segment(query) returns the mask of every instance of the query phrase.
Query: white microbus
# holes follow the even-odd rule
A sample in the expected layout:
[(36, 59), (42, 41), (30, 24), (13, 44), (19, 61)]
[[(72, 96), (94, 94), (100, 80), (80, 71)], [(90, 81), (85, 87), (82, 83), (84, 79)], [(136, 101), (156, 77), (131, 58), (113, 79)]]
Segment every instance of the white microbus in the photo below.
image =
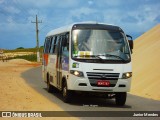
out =
[[(127, 93), (130, 89), (131, 85), (132, 70), (131, 63), (131, 52), (133, 48), (133, 44), (132, 37), (125, 34), (121, 28), (117, 26), (100, 23), (87, 22), (85, 23), (77, 23), (50, 31), (47, 35), (45, 40), (44, 49), (42, 70), (43, 74), (43, 79), (47, 84), (47, 88), (48, 92), (54, 91), (56, 88), (62, 92), (64, 102), (70, 102), (73, 92), (83, 93), (90, 94), (99, 94), (104, 95), (109, 98), (115, 98), (116, 105), (124, 105), (126, 101)], [(131, 40), (127, 40), (129, 36)]]

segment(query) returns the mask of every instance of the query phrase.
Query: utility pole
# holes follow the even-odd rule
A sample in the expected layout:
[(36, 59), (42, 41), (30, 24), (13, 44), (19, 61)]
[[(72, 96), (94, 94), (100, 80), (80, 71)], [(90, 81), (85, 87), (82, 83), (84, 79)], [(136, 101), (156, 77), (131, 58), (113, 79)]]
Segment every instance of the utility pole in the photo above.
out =
[(37, 48), (36, 46), (37, 50), (37, 62), (40, 62), (40, 58), (39, 45), (39, 36), (38, 23), (42, 23), (42, 21), (38, 21), (38, 18), (36, 14), (36, 22), (32, 22), (31, 20), (31, 23), (36, 23), (36, 38)]

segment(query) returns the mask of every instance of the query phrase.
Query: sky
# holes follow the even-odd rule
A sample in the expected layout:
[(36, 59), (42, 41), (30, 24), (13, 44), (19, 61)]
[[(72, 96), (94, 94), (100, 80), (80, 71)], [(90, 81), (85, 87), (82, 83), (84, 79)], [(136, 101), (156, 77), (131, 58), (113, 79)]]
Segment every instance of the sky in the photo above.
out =
[(40, 47), (44, 44), (45, 37), (48, 32), (53, 29), (74, 23), (74, 22), (93, 21), (102, 22), (108, 24), (113, 24), (119, 26), (123, 29), (125, 33), (131, 35), (135, 39), (156, 25), (160, 23), (160, 11), (159, 13), (160, 5), (160, 0), (0, 0), (0, 48), (7, 49), (15, 49), (19, 47), (31, 48), (36, 46), (36, 41), (35, 22), (36, 16), (38, 14), (38, 20), (43, 22), (39, 24), (39, 37)]

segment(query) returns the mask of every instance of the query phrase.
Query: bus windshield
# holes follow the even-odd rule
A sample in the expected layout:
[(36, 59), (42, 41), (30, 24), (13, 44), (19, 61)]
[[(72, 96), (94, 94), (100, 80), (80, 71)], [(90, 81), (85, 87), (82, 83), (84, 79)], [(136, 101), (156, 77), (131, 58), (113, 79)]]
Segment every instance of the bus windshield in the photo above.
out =
[(114, 31), (94, 29), (76, 29), (72, 31), (72, 58), (79, 59), (94, 59), (113, 60), (122, 60), (126, 61), (130, 59), (130, 54), (128, 45), (125, 37), (123, 32), (119, 31)]

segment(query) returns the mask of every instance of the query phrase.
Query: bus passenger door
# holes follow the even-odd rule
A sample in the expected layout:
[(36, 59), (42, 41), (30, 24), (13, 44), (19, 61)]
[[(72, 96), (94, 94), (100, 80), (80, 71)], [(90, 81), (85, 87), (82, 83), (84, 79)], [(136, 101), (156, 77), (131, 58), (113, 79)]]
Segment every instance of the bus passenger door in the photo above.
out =
[(50, 41), (51, 42), (50, 40), (52, 39), (46, 38), (45, 41), (43, 54), (42, 63), (42, 73), (44, 81), (47, 82), (47, 68), (48, 64), (49, 52)]
[(59, 88), (59, 90), (61, 86), (60, 83), (61, 85), (62, 75), (62, 65), (61, 61), (62, 55), (62, 36), (60, 36), (59, 38), (58, 45), (57, 49), (58, 47), (57, 52), (57, 67), (56, 65), (57, 69), (57, 88)]

